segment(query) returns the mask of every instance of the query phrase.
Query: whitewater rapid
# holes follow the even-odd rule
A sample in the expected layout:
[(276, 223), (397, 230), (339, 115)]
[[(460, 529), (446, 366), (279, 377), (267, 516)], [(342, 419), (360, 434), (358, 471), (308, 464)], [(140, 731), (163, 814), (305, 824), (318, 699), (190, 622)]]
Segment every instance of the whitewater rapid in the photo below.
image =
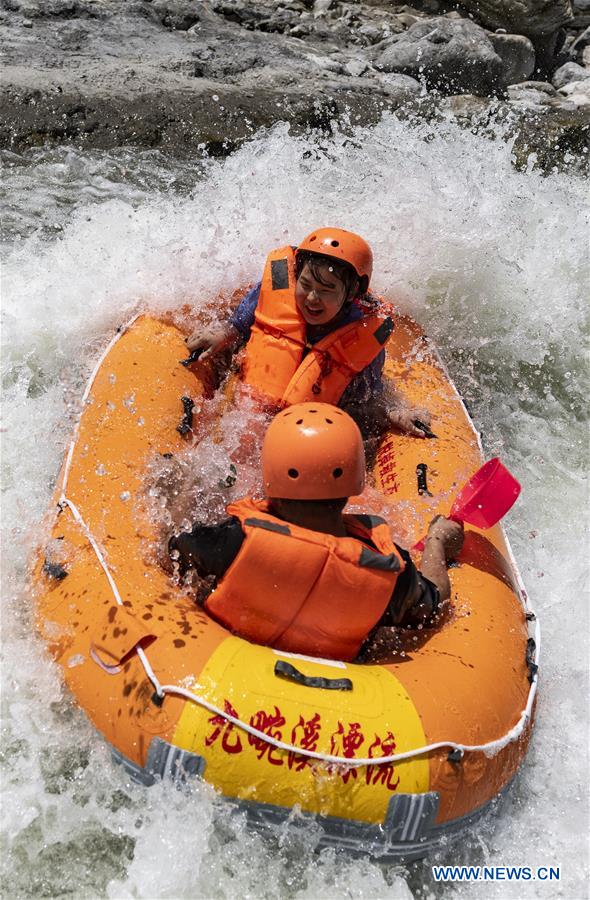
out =
[[(375, 128), (328, 137), (295, 138), (280, 124), (225, 160), (173, 161), (153, 151), (83, 152), (63, 149), (5, 156), (3, 236), (3, 381), (2, 752), (3, 774), (2, 897), (202, 898), (459, 898), (586, 897), (588, 796), (588, 486), (588, 309), (590, 208), (585, 183), (570, 175), (514, 169), (509, 141), (500, 133), (484, 139), (447, 122), (432, 126), (401, 123), (391, 116)], [(327, 223), (361, 232), (375, 249), (374, 288), (420, 320), (437, 344), (480, 429), (487, 456), (500, 455), (523, 483), (523, 494), (505, 526), (543, 632), (538, 715), (531, 750), (503, 808), (452, 849), (442, 849), (436, 862), (561, 867), (560, 883), (434, 884), (429, 861), (396, 868), (316, 850), (317, 829), (286, 826), (265, 838), (251, 833), (206, 784), (185, 795), (163, 784), (148, 789), (133, 785), (110, 760), (109, 750), (65, 692), (57, 669), (32, 631), (32, 605), (26, 581), (27, 565), (45, 530), (43, 520), (86, 379), (115, 328), (138, 310), (166, 311), (186, 304), (198, 309), (260, 277), (266, 252)]]

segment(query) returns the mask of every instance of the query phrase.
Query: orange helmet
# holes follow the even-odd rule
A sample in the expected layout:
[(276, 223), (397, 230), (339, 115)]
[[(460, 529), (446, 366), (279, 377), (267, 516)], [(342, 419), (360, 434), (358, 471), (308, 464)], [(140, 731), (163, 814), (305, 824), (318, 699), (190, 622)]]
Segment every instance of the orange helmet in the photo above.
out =
[(307, 402), (292, 405), (275, 416), (266, 433), (262, 449), (262, 467), (265, 492), (271, 498), (308, 500), (337, 499), (361, 493), (365, 483), (365, 457), (361, 434), (356, 424), (348, 414), (330, 404)]
[(353, 267), (359, 278), (367, 278), (367, 288), (371, 278), (373, 265), (373, 254), (367, 242), (357, 234), (338, 228), (322, 228), (314, 231), (310, 234), (299, 244), (297, 251), (306, 251), (328, 256), (347, 263)]

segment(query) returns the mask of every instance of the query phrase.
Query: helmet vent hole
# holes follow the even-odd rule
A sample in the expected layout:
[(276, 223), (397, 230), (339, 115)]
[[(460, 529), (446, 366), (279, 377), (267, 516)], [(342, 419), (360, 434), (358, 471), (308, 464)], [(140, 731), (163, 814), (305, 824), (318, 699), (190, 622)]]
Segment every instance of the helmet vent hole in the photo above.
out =
[(296, 419), (296, 424), (299, 425), (301, 425), (303, 423), (303, 419), (301, 418), (297, 420)]
[(338, 467), (333, 470), (333, 477), (336, 479), (340, 478), (343, 474), (343, 469), (339, 467)]
[(340, 242), (336, 240), (333, 240), (330, 242), (332, 247), (338, 247), (340, 243)]
[(309, 238), (310, 243), (316, 240), (316, 235), (314, 235)]
[(315, 409), (311, 409), (310, 408), (309, 413), (315, 413), (313, 414), (317, 413), (317, 410)]
[(293, 479), (297, 479), (299, 476), (299, 472), (298, 470), (294, 468), (289, 468), (288, 473), (289, 477)]
[(325, 422), (328, 424), (333, 424), (333, 421), (331, 419), (327, 418), (326, 417)]

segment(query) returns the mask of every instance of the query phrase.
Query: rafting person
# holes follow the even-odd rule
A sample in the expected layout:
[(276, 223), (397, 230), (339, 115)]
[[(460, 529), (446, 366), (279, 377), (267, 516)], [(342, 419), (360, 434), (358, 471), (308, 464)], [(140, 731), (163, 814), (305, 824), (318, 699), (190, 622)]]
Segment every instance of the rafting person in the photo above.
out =
[(191, 568), (202, 578), (213, 578), (214, 588), (203, 601), (204, 609), (225, 628), (251, 641), (287, 651), (343, 660), (354, 660), (376, 626), (425, 624), (436, 614), (440, 604), (451, 595), (446, 563), (460, 552), (463, 541), (462, 525), (439, 516), (430, 524), (419, 572), (407, 552), (393, 542), (386, 521), (376, 516), (342, 514), (350, 496), (361, 494), (365, 483), (365, 457), (361, 432), (351, 417), (337, 407), (321, 403), (295, 404), (276, 415), (268, 428), (262, 448), (263, 483), (267, 499), (261, 501), (245, 498), (226, 507), (230, 518), (217, 525), (196, 524), (191, 530), (173, 536), (168, 543), (168, 554), (182, 576)]
[(405, 433), (420, 437), (430, 436), (430, 415), (425, 409), (412, 406), (401, 393), (390, 388), (386, 397), (382, 374), (385, 360), (384, 346), (395, 326), (377, 299), (368, 292), (373, 268), (373, 254), (367, 242), (357, 234), (338, 228), (320, 228), (308, 235), (297, 247), (285, 246), (272, 251), (267, 257), (262, 280), (246, 294), (227, 322), (215, 329), (195, 331), (187, 340), (192, 359), (208, 363), (204, 375), (217, 386), (233, 355), (245, 344), (241, 383), (273, 411), (297, 402), (312, 400), (332, 403), (346, 409), (358, 423), (364, 435), (384, 432), (392, 426)]

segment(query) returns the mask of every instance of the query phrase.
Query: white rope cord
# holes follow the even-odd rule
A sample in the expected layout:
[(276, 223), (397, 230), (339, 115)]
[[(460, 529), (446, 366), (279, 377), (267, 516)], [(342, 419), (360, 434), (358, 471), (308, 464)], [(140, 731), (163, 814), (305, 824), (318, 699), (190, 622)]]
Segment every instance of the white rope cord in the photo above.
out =
[(87, 401), (92, 387), (99, 370), (112, 348), (127, 331), (136, 320), (140, 317), (141, 313), (137, 313), (124, 325), (119, 328), (100, 356), (89, 378), (81, 400), (82, 407), (67, 454), (62, 480), (61, 493), (65, 495), (75, 446), (78, 436), (82, 412)]
[[(152, 684), (158, 697), (162, 698), (167, 694), (183, 697), (217, 715), (254, 737), (278, 749), (330, 764), (351, 767), (397, 763), (441, 749), (448, 749), (461, 752), (481, 752), (492, 757), (509, 744), (519, 739), (531, 717), (537, 685), (537, 676), (533, 676), (526, 707), (522, 712), (516, 725), (499, 739), (479, 745), (467, 745), (448, 740), (441, 741), (396, 754), (378, 757), (354, 758), (344, 757), (308, 750), (272, 737), (208, 701), (203, 697), (177, 685), (161, 685), (142, 647), (135, 647), (147, 677)], [(78, 422), (69, 450), (62, 485), (60, 505), (69, 509), (88, 540), (104, 572), (117, 604), (122, 605), (121, 596), (101, 549), (76, 506), (65, 494), (69, 472), (79, 428)], [(95, 366), (83, 396), (83, 403), (87, 400), (93, 383), (102, 363), (112, 347), (139, 316), (135, 316), (113, 338)], [(535, 642), (540, 640), (539, 625), (535, 618)], [(523, 602), (528, 612), (533, 612), (529, 609), (525, 591), (523, 591)], [(539, 660), (535, 652), (535, 663)]]

